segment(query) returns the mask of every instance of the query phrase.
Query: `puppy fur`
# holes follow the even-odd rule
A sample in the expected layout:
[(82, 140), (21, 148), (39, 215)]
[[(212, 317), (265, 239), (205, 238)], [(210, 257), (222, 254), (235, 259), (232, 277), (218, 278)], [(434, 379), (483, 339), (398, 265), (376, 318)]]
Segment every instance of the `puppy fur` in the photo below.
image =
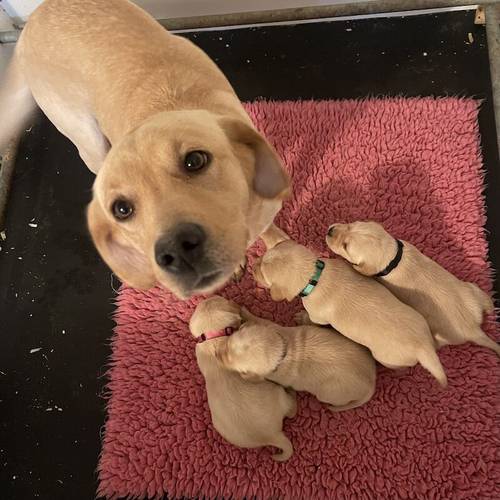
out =
[[(239, 374), (224, 367), (216, 357), (216, 353), (225, 347), (230, 337), (219, 337), (196, 345), (196, 356), (198, 365), (205, 379), (208, 402), (214, 427), (228, 442), (243, 448), (254, 448), (266, 446), (273, 446), (283, 451), (271, 457), (277, 461), (286, 461), (293, 455), (293, 446), (282, 430), (284, 417), (294, 417), (296, 413), (296, 395), (288, 392), (282, 387), (270, 381), (263, 381), (255, 383), (243, 379)], [(204, 332), (223, 329), (227, 327), (239, 328), (241, 322), (240, 309), (238, 305), (221, 297), (215, 296), (200, 303), (197, 307), (190, 321), (190, 329), (194, 337), (198, 337)]]
[[(423, 254), (413, 245), (404, 241), (403, 254), (398, 266), (387, 275), (377, 279), (382, 283), (398, 298), (415, 309), (426, 318), (438, 346), (462, 344), (469, 341), (492, 350), (500, 357), (500, 346), (483, 332), (481, 325), (485, 314), (493, 313), (494, 307), (491, 298), (475, 284), (459, 280), (434, 261)], [(348, 224), (334, 224), (332, 235), (326, 238), (329, 248), (349, 261), (357, 272), (368, 276), (372, 276), (385, 269), (396, 254), (397, 246), (396, 240), (377, 222), (355, 222)]]
[[(357, 273), (349, 264), (340, 259), (322, 259), (326, 264), (318, 284), (309, 296), (302, 298), (303, 304), (312, 321), (317, 324), (330, 324), (348, 338), (369, 348), (375, 359), (389, 368), (409, 367), (419, 363), (431, 373), (443, 387), (447, 385), (447, 378), (436, 352), (434, 342), (425, 318), (407, 305), (398, 300), (393, 294), (377, 281)], [(269, 289), (273, 300), (293, 300), (306, 285), (314, 273), (317, 257), (310, 249), (282, 237), (281, 241), (267, 251), (261, 260), (256, 262), (254, 269), (254, 277), (258, 283)], [(267, 246), (281, 239), (275, 235), (277, 230), (271, 227), (262, 237)]]
[[(94, 242), (102, 257), (121, 280), (136, 288), (150, 288), (158, 283), (182, 298), (211, 291), (225, 283), (243, 260), (246, 249), (272, 221), (288, 191), (289, 180), (274, 149), (256, 130), (228, 81), (213, 61), (201, 50), (185, 38), (171, 34), (145, 12), (128, 0), (46, 0), (32, 14), (22, 32), (0, 92), (0, 151), (23, 126), (37, 104), (62, 134), (73, 142), (85, 164), (97, 175), (88, 212), (88, 225)], [(206, 233), (206, 261), (210, 260), (213, 279), (209, 284), (186, 285), (179, 277), (162, 269), (155, 260), (154, 244), (182, 223), (198, 224)], [(211, 161), (200, 173), (187, 172), (184, 166), (186, 153), (200, 150), (206, 152)], [(112, 207), (116, 200), (125, 200), (134, 207), (132, 216), (123, 221), (114, 217)]]
[(259, 318), (242, 309), (243, 324), (227, 341), (216, 346), (216, 354), (225, 366), (238, 372), (243, 376), (262, 380), (267, 379), (295, 390), (309, 392), (322, 402), (329, 404), (332, 411), (348, 410), (362, 405), (371, 399), (375, 390), (376, 374), (375, 362), (368, 349), (348, 339), (332, 329), (308, 324), (295, 327), (282, 327), (270, 321)]

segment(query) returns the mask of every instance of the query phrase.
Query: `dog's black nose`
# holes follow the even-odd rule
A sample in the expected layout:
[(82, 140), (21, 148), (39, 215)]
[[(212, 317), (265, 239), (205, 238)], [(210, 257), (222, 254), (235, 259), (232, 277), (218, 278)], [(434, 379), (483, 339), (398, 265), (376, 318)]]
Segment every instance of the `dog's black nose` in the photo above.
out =
[(158, 265), (164, 270), (177, 275), (192, 274), (197, 274), (197, 266), (204, 257), (206, 234), (202, 227), (196, 224), (190, 223), (182, 223), (177, 226), (166, 235), (161, 238), (156, 242), (155, 249), (155, 258)]
[(335, 226), (333, 225), (329, 227), (328, 232), (328, 236), (332, 237), (335, 229)]

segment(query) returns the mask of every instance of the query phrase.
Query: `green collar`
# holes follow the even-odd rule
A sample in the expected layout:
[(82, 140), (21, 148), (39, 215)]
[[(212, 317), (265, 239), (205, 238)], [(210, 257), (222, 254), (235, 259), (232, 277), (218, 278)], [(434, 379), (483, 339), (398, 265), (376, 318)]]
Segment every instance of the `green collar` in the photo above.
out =
[(318, 283), (323, 270), (325, 268), (325, 264), (322, 260), (318, 259), (315, 263), (315, 271), (312, 277), (307, 284), (302, 290), (299, 294), (300, 297), (305, 297), (311, 294), (314, 289)]

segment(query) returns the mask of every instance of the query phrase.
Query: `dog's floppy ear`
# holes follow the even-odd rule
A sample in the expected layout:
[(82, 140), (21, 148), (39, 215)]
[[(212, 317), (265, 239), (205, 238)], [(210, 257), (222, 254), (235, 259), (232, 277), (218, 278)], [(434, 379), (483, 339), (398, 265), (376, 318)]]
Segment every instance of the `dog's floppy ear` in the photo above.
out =
[(220, 125), (230, 140), (243, 144), (252, 149), (255, 160), (255, 170), (253, 182), (253, 187), (256, 193), (264, 198), (278, 198), (283, 199), (287, 197), (289, 193), (290, 180), (284, 169), (282, 162), (274, 149), (261, 134), (260, 134), (250, 125), (242, 120), (236, 119), (224, 118), (219, 121)]
[(125, 283), (135, 288), (146, 289), (150, 288), (155, 285), (156, 281), (150, 265), (145, 256), (120, 239), (118, 232), (112, 226), (110, 222), (106, 217), (95, 198), (88, 206), (87, 215), (88, 227), (94, 243), (103, 259), (115, 274)]

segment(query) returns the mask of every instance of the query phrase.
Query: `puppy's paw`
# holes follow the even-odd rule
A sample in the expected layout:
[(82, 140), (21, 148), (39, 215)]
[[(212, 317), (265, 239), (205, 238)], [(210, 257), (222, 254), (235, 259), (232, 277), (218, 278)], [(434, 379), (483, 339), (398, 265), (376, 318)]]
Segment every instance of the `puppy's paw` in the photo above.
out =
[(294, 315), (294, 320), (297, 325), (313, 325), (313, 322), (312, 322), (308, 313), (306, 310), (302, 310)]
[(232, 278), (233, 281), (237, 282), (241, 281), (241, 280), (245, 274), (247, 266), (247, 258), (245, 257), (236, 268), (234, 271)]

